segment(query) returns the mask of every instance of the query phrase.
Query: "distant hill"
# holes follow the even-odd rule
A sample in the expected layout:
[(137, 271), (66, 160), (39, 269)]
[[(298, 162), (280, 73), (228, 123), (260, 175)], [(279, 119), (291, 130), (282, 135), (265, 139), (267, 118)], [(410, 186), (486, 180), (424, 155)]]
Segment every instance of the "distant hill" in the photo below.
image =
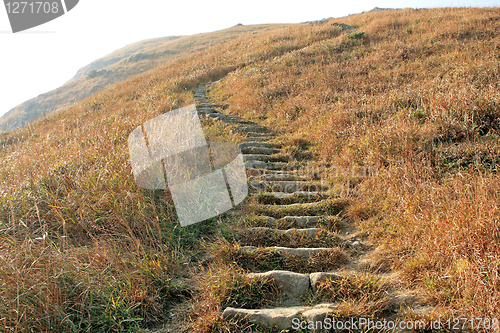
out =
[(230, 28), (219, 31), (188, 36), (172, 36), (141, 41), (126, 46), (81, 68), (74, 77), (62, 86), (56, 89), (33, 98), (13, 108), (0, 118), (0, 130), (10, 131), (31, 123), (43, 116), (65, 108), (114, 84), (137, 74), (168, 63), (190, 53), (202, 50), (215, 45), (221, 44), (233, 39), (260, 32), (285, 27), (285, 24), (256, 25), (246, 26), (240, 24)]

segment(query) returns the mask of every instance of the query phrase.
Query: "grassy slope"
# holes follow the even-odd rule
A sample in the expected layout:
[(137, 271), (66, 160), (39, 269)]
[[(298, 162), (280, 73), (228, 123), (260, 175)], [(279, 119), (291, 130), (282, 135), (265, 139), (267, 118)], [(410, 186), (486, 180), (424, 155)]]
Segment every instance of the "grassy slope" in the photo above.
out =
[[(499, 317), (499, 224), (498, 133), (500, 9), (387, 10), (365, 13), (322, 23), (296, 25), (239, 39), (188, 56), (118, 84), (29, 127), (0, 136), (0, 218), (2, 222), (0, 267), (4, 286), (0, 291), (0, 314), (6, 326), (44, 330), (80, 329), (119, 330), (154, 324), (165, 317), (163, 309), (183, 295), (183, 289), (174, 279), (187, 275), (190, 258), (201, 251), (200, 238), (208, 237), (218, 229), (215, 219), (191, 228), (178, 229), (172, 203), (167, 194), (142, 192), (135, 187), (127, 161), (127, 136), (133, 128), (161, 113), (192, 102), (191, 88), (228, 76), (217, 87), (214, 98), (229, 104), (228, 112), (245, 115), (281, 130), (285, 144), (309, 141), (337, 181), (349, 181), (359, 186), (348, 215), (373, 234), (374, 241), (386, 244), (379, 262), (400, 271), (405, 282), (428, 296), (428, 304), (467, 317), (495, 316)], [(377, 167), (374, 177), (357, 177), (352, 171), (358, 166)], [(357, 31), (346, 35), (332, 21), (357, 26)]]
[[(265, 119), (265, 124), (285, 129), (288, 135), (314, 142), (317, 155), (332, 166), (332, 177), (359, 183), (359, 194), (348, 215), (373, 233), (378, 242), (386, 242), (386, 253), (381, 254), (380, 260), (402, 271), (408, 284), (420, 288), (435, 303), (468, 315), (485, 316), (498, 313), (500, 297), (499, 290), (499, 237), (500, 207), (499, 186), (500, 74), (500, 11), (496, 9), (436, 9), (371, 12), (342, 19), (343, 23), (359, 26), (358, 33), (342, 39), (326, 40), (264, 64), (232, 73), (220, 88), (219, 98), (230, 103), (232, 112), (254, 119)], [(353, 174), (358, 166), (379, 169), (375, 176), (366, 180)]]
[[(221, 44), (236, 38), (259, 32), (285, 27), (284, 24), (247, 26), (239, 25), (220, 31), (189, 36), (176, 36), (152, 39), (130, 44), (80, 69), (74, 78), (55, 90), (45, 93), (27, 101), (12, 109), (0, 118), (0, 130), (12, 130), (33, 122), (44, 115), (61, 110), (91, 95), (116, 83), (158, 66), (162, 66), (176, 59), (212, 46)], [(93, 70), (99, 71), (106, 70), (106, 75), (91, 77), (86, 76)]]

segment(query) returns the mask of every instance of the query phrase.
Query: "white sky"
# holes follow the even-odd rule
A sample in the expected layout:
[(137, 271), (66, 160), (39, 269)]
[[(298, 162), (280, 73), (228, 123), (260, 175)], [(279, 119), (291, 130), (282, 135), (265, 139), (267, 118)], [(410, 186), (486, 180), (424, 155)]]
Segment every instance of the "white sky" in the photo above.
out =
[(245, 25), (265, 23), (296, 23), (332, 17), (340, 17), (378, 7), (393, 8), (455, 7), (459, 6), (470, 7), (500, 6), (500, 0), (385, 0), (341, 1), (337, 0), (321, 1), (312, 0), (300, 1), (291, 1), (258, 0), (243, 2), (222, 0), (184, 1), (152, 0), (131, 1), (117, 0), (80, 0), (79, 4), (65, 15), (45, 24), (17, 34), (12, 34), (5, 7), (0, 5), (0, 115), (29, 99), (58, 87), (73, 77), (78, 69), (128, 44), (145, 39), (175, 35), (188, 35), (225, 29), (240, 23)]

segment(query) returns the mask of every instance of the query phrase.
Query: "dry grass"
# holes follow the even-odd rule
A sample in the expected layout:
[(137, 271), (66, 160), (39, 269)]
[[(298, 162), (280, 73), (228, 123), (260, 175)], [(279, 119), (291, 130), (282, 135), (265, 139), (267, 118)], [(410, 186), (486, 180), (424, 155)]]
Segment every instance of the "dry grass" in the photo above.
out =
[(240, 268), (249, 272), (263, 272), (273, 270), (286, 270), (301, 273), (308, 273), (320, 271), (329, 271), (339, 268), (348, 261), (348, 255), (342, 246), (332, 248), (307, 257), (301, 257), (290, 255), (283, 255), (278, 252), (261, 247), (254, 251), (249, 251), (244, 249), (239, 245), (230, 243), (225, 240), (220, 240), (210, 245), (210, 252), (211, 256), (227, 262), (236, 264)]
[(255, 213), (276, 218), (282, 218), (286, 216), (315, 216), (322, 215), (333, 216), (342, 212), (348, 205), (349, 201), (345, 199), (326, 199), (322, 201), (307, 204), (282, 206), (276, 205), (269, 205), (263, 206), (255, 204), (250, 206)]
[(388, 292), (391, 288), (390, 284), (378, 278), (369, 275), (349, 276), (349, 275), (340, 280), (328, 280), (322, 283), (318, 287), (318, 291), (310, 301), (313, 303), (319, 303), (323, 302), (332, 303), (339, 302), (339, 308), (336, 313), (336, 318), (359, 318), (365, 316), (372, 318), (381, 318), (390, 313), (390, 300), (388, 296)]
[(221, 101), (227, 102), (234, 113), (253, 119), (263, 119), (263, 124), (281, 129), (284, 135), (299, 137), (311, 144), (313, 153), (325, 163), (347, 170), (358, 166), (378, 170), (375, 175), (358, 180), (356, 192), (346, 213), (373, 235), (374, 242), (386, 242), (387, 260), (394, 269), (402, 269), (409, 285), (423, 290), (429, 297), (431, 304), (444, 306), (456, 315), (499, 316), (498, 249), (499, 200), (498, 196), (499, 110), (500, 12), (498, 8), (482, 9), (393, 10), (370, 12), (337, 20), (357, 27), (358, 34), (330, 38), (260, 64), (232, 72), (213, 95)]
[(343, 241), (334, 234), (322, 229), (315, 237), (308, 236), (306, 233), (296, 232), (286, 234), (274, 230), (262, 229), (257, 229), (255, 230), (248, 230), (236, 231), (234, 237), (237, 242), (242, 246), (263, 246), (267, 247), (276, 246), (296, 248), (303, 247), (334, 247), (342, 245)]
[(221, 260), (217, 260), (207, 268), (202, 270), (195, 278), (196, 284), (196, 295), (193, 301), (194, 310), (192, 328), (198, 332), (210, 332), (221, 330), (226, 325), (221, 320), (221, 312), (227, 307), (245, 308), (252, 309), (271, 307), (276, 306), (281, 298), (281, 294), (273, 280), (269, 281), (248, 278), (241, 269), (233, 264), (228, 264)]

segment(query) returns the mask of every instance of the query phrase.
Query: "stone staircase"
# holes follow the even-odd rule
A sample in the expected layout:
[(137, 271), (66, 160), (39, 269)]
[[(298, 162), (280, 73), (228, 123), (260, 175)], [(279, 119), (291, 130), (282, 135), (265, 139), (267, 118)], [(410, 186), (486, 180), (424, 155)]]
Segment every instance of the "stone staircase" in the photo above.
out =
[[(223, 321), (245, 321), (272, 332), (292, 329), (299, 322), (318, 322), (335, 316), (340, 304), (336, 300), (311, 302), (325, 285), (338, 283), (356, 275), (365, 273), (369, 263), (369, 256), (374, 250), (370, 245), (366, 244), (355, 228), (340, 217), (348, 201), (341, 197), (335, 197), (322, 182), (294, 169), (292, 159), (282, 152), (280, 144), (275, 142), (276, 133), (257, 124), (232, 116), (227, 116), (216, 110), (223, 110), (221, 106), (208, 103), (206, 93), (210, 86), (196, 89), (197, 109), (201, 117), (236, 125), (230, 132), (242, 135), (247, 139), (238, 146), (243, 154), (248, 176), (252, 209), (256, 217), (250, 220), (249, 225), (236, 233), (238, 244), (232, 244), (240, 253), (257, 258), (265, 253), (302, 263), (294, 272), (285, 268), (298, 265), (284, 265), (282, 269), (260, 271), (243, 266), (249, 272), (247, 278), (274, 283), (281, 296), (275, 308), (254, 309), (226, 307), (222, 312)], [(411, 306), (415, 298), (407, 295), (402, 296), (394, 290), (387, 293), (391, 304), (386, 314), (387, 319), (394, 318), (402, 308)], [(302, 331), (321, 332), (316, 326), (315, 329)], [(376, 277), (385, 275), (373, 273)], [(273, 244), (273, 239), (278, 241)]]

